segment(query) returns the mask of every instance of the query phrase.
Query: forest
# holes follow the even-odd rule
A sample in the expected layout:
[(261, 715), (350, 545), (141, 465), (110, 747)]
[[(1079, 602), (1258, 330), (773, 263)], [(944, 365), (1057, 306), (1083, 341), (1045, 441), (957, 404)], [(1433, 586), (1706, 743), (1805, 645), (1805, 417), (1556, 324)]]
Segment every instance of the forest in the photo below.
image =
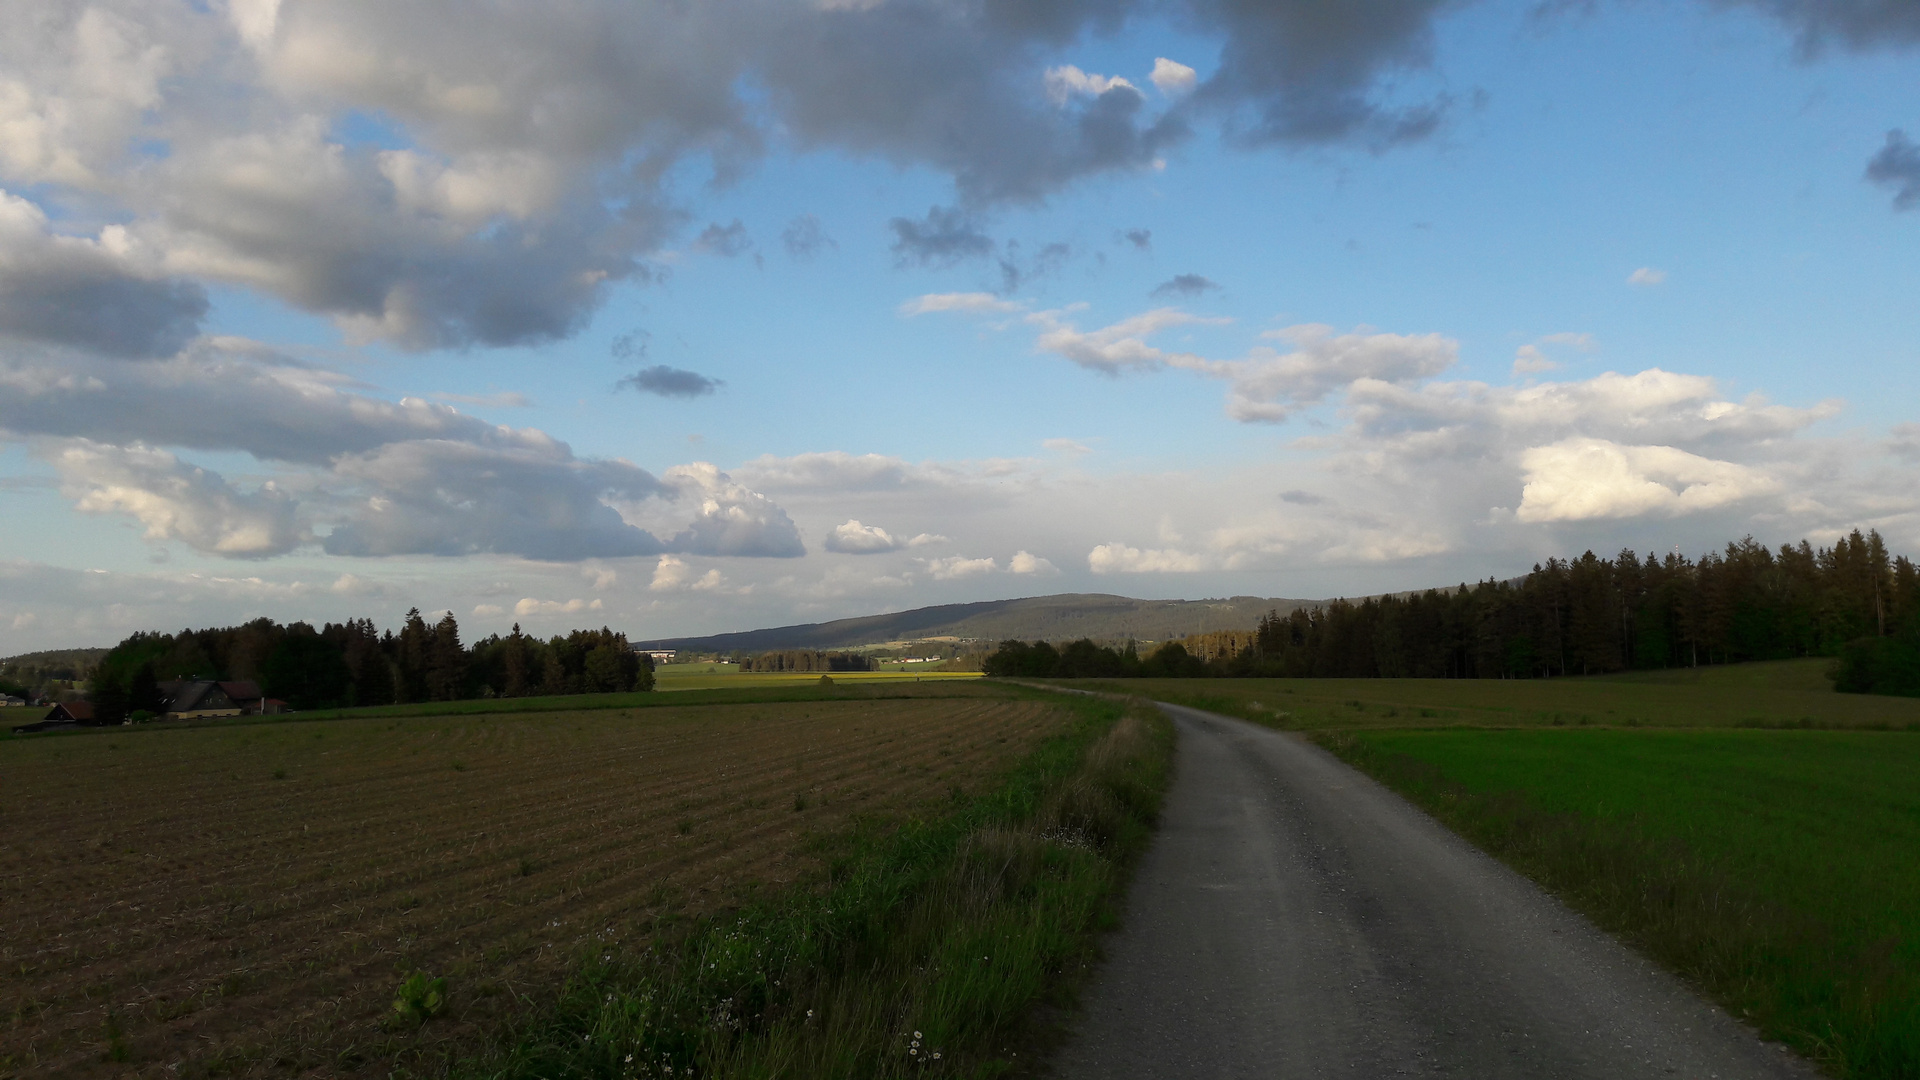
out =
[(742, 657), (738, 660), (739, 670), (743, 672), (846, 672), (875, 670), (875, 661), (862, 653), (804, 650), (780, 650)]
[(463, 699), (650, 690), (654, 682), (650, 659), (633, 651), (624, 635), (607, 629), (581, 630), (546, 640), (523, 634), (517, 624), (508, 636), (492, 635), (465, 647), (451, 612), (430, 625), (416, 608), (408, 613), (398, 633), (377, 630), (371, 619), (354, 619), (316, 629), (303, 621), (282, 625), (264, 617), (239, 626), (164, 633), (135, 633), (108, 652), (92, 673), (90, 693), (97, 722), (112, 723), (132, 716), (162, 712), (160, 684), (177, 679), (214, 678), (258, 681), (265, 696), (285, 700), (294, 710)]
[(987, 661), (987, 673), (1036, 677), (1121, 677), (1126, 675), (1296, 677), (1538, 678), (1812, 656), (1836, 656), (1836, 688), (1857, 692), (1920, 693), (1920, 585), (1911, 559), (1891, 556), (1880, 534), (1855, 532), (1819, 550), (1806, 541), (1772, 550), (1748, 537), (1695, 560), (1677, 554), (1641, 557), (1629, 550), (1608, 561), (1589, 551), (1576, 559), (1550, 559), (1519, 580), (1323, 604), (1265, 616), (1251, 636), (1206, 635), (1190, 643), (1169, 643), (1142, 660), (1130, 645), (1120, 650), (1081, 640), (1061, 649), (1042, 643), (1005, 642)]

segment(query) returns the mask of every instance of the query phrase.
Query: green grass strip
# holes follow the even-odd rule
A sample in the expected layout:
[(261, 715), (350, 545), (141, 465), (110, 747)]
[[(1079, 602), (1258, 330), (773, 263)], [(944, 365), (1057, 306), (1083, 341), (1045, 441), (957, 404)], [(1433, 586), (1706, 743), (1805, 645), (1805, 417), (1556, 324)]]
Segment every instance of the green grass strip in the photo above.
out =
[(1838, 1076), (1868, 1080), (1920, 1078), (1920, 823), (1920, 739), (1903, 733), (1714, 731), (1429, 730), (1318, 734), (1321, 744), (1405, 796), (1467, 839), (1549, 889), (1578, 911), (1700, 987), (1768, 1037), (1785, 1041)]
[(684, 935), (633, 954), (613, 945), (584, 960), (556, 1001), (533, 1010), (492, 1053), (450, 1067), (452, 1076), (505, 1080), (682, 1076), (768, 1078), (1000, 1075), (1014, 1064), (1034, 1004), (1069, 993), (1099, 930), (1110, 925), (1124, 871), (1149, 838), (1172, 758), (1172, 730), (1156, 710), (1091, 698), (1060, 703), (1073, 714), (1065, 731), (1045, 741), (988, 794), (955, 797), (947, 812), (923, 819), (863, 823), (839, 839), (825, 879), (697, 925)]

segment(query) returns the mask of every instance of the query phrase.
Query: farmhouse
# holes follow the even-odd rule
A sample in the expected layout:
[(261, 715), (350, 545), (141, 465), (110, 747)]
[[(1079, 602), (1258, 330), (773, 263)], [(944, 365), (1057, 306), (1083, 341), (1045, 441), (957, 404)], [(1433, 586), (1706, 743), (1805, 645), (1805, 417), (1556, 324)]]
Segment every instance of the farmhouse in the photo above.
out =
[(257, 683), (249, 680), (183, 680), (162, 684), (161, 689), (165, 701), (164, 718), (169, 720), (246, 715), (272, 714), (284, 711), (285, 703), (278, 700), (264, 697)]
[(76, 727), (95, 724), (92, 704), (81, 701), (58, 703), (37, 723), (17, 726), (12, 729), (15, 733), (27, 733)]

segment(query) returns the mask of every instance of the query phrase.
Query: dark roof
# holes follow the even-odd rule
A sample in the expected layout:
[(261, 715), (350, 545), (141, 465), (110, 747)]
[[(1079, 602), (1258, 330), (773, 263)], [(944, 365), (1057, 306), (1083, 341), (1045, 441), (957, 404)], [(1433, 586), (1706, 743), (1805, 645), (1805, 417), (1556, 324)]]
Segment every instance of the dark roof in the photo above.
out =
[(66, 716), (77, 722), (88, 722), (94, 719), (94, 711), (91, 702), (77, 701), (57, 704), (47, 718), (52, 719), (63, 711)]
[(164, 689), (167, 697), (167, 711), (181, 713), (194, 711), (209, 707), (217, 709), (236, 707), (234, 703), (207, 705), (207, 698), (221, 696), (231, 699), (233, 695), (225, 690), (226, 685), (247, 685), (243, 684), (226, 684), (210, 680), (193, 680), (168, 684)]
[(223, 681), (218, 684), (226, 693), (232, 699), (237, 703), (260, 699), (263, 695), (257, 682), (249, 680), (237, 680), (233, 681)]

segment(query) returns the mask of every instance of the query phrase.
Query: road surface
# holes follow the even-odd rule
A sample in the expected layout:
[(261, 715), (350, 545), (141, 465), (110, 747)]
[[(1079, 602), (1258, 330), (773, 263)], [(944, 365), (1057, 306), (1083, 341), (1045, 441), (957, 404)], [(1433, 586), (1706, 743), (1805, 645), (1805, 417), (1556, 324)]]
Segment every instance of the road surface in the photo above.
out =
[(1107, 960), (1086, 990), (1083, 1015), (1053, 1066), (1067, 1080), (1186, 1077), (1348, 1077), (1449, 1076), (1483, 1078), (1808, 1078), (1816, 1074), (1798, 1058), (1766, 1043), (1499, 863), (1468, 845), (1392, 793), (1302, 739), (1197, 710), (1164, 705), (1179, 729), (1178, 760), (1158, 835), (1140, 865), (1128, 898), (1123, 929), (1107, 942)]

